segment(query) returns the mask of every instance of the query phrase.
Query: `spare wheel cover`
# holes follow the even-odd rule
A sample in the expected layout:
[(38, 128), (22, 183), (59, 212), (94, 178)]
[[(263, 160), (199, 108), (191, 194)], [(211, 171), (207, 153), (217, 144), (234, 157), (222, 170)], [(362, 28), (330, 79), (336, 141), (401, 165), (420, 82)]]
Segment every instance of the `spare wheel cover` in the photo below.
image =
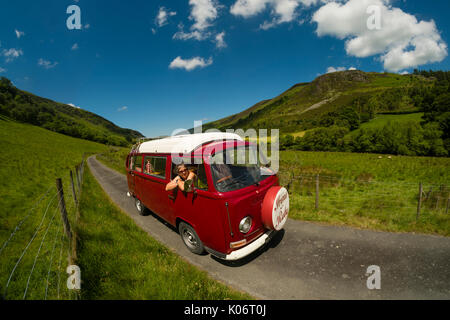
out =
[(266, 228), (274, 230), (281, 230), (286, 222), (288, 217), (289, 209), (289, 198), (288, 191), (283, 187), (279, 186), (275, 186), (270, 188), (266, 194), (263, 201), (262, 208), (262, 221)]

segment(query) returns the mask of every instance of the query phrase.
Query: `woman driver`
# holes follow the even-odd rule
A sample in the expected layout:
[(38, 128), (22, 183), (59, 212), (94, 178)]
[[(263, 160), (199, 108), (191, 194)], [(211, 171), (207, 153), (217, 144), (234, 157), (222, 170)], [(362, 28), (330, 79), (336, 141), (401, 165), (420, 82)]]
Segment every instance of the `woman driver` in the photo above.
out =
[(194, 180), (196, 176), (194, 172), (188, 170), (186, 166), (183, 164), (178, 164), (177, 167), (178, 176), (176, 177), (170, 182), (166, 185), (166, 191), (169, 191), (174, 189), (178, 187), (180, 190), (184, 191), (185, 189), (184, 190), (185, 181), (190, 180), (194, 181)]

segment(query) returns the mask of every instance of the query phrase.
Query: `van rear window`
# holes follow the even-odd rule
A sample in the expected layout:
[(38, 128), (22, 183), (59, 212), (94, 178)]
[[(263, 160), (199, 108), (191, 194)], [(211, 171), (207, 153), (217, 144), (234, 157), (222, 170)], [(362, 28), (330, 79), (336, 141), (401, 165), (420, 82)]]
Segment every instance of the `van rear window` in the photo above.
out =
[(144, 160), (144, 173), (150, 175), (159, 177), (164, 179), (166, 175), (166, 157), (146, 156)]
[(142, 156), (134, 156), (133, 159), (132, 163), (133, 163), (132, 169), (138, 172), (142, 172)]

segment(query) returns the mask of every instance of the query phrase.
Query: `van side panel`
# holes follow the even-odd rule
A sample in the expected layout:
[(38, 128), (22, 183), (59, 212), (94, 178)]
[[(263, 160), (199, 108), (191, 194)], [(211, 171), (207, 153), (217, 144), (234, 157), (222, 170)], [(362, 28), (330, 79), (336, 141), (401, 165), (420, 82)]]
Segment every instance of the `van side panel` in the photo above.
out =
[(141, 200), (147, 208), (151, 211), (155, 213), (167, 221), (171, 223), (171, 218), (173, 210), (169, 202), (168, 194), (165, 190), (166, 185), (169, 181), (167, 171), (167, 164), (169, 161), (169, 157), (165, 155), (157, 154), (144, 154), (144, 160), (146, 156), (153, 157), (166, 158), (166, 170), (165, 177), (163, 178), (149, 174), (143, 173), (139, 174), (139, 178), (140, 182), (139, 186), (142, 198)]
[(219, 252), (225, 252), (226, 248), (225, 239), (226, 239), (223, 227), (223, 213), (219, 206), (224, 205), (222, 200), (210, 196), (207, 191), (198, 190), (194, 193), (185, 193), (178, 190), (174, 205), (175, 213), (177, 217), (185, 221), (193, 226), (204, 245)]

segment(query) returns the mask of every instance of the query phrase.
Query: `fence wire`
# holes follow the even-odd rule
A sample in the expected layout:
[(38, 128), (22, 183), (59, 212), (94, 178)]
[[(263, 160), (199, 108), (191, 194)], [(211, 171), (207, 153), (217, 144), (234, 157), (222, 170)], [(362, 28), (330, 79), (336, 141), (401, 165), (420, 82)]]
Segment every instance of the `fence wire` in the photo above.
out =
[[(64, 207), (69, 225), (73, 225), (70, 229), (75, 232), (78, 203), (75, 198), (80, 196), (83, 178), (84, 160), (78, 167), (72, 180), (66, 177), (63, 181), (62, 188), (58, 190), (52, 185), (33, 203), (11, 232), (0, 248), (0, 257), (8, 247), (8, 251), (20, 249), (18, 258), (12, 262), (13, 267), (7, 274), (7, 279), (3, 292), (3, 298), (6, 299), (12, 283), (16, 283), (11, 294), (15, 296), (21, 281), (26, 279), (21, 299), (34, 298), (36, 294), (33, 288), (42, 290), (42, 298), (46, 300), (51, 295), (58, 299), (71, 298), (71, 290), (62, 291), (61, 280), (61, 273), (65, 275), (65, 268), (63, 268), (63, 257), (64, 249), (67, 248), (68, 261), (72, 261), (72, 246), (67, 235), (63, 232), (64, 228), (62, 219), (55, 219), (58, 212)], [(23, 278), (25, 270), (21, 270), (30, 265), (28, 276)], [(24, 243), (24, 247), (20, 248), (20, 244), (29, 233), (30, 237)], [(55, 199), (61, 191), (61, 196), (58, 203), (54, 208)], [(42, 277), (36, 282), (37, 274), (43, 273)], [(32, 213), (43, 212), (40, 218)], [(36, 238), (42, 234), (42, 238), (36, 244)], [(25, 225), (26, 221), (32, 221), (35, 223)], [(51, 219), (49, 213), (54, 209)], [(79, 298), (76, 292), (74, 299)], [(51, 291), (51, 283), (55, 285)], [(54, 236), (49, 236), (54, 230)], [(52, 189), (57, 192), (51, 194)], [(4, 260), (8, 257), (3, 254)], [(27, 253), (33, 252), (31, 256)], [(36, 284), (40, 282), (43, 286)], [(13, 238), (18, 238), (15, 242)], [(59, 258), (57, 253), (59, 248)], [(50, 280), (54, 275), (54, 280)]]

